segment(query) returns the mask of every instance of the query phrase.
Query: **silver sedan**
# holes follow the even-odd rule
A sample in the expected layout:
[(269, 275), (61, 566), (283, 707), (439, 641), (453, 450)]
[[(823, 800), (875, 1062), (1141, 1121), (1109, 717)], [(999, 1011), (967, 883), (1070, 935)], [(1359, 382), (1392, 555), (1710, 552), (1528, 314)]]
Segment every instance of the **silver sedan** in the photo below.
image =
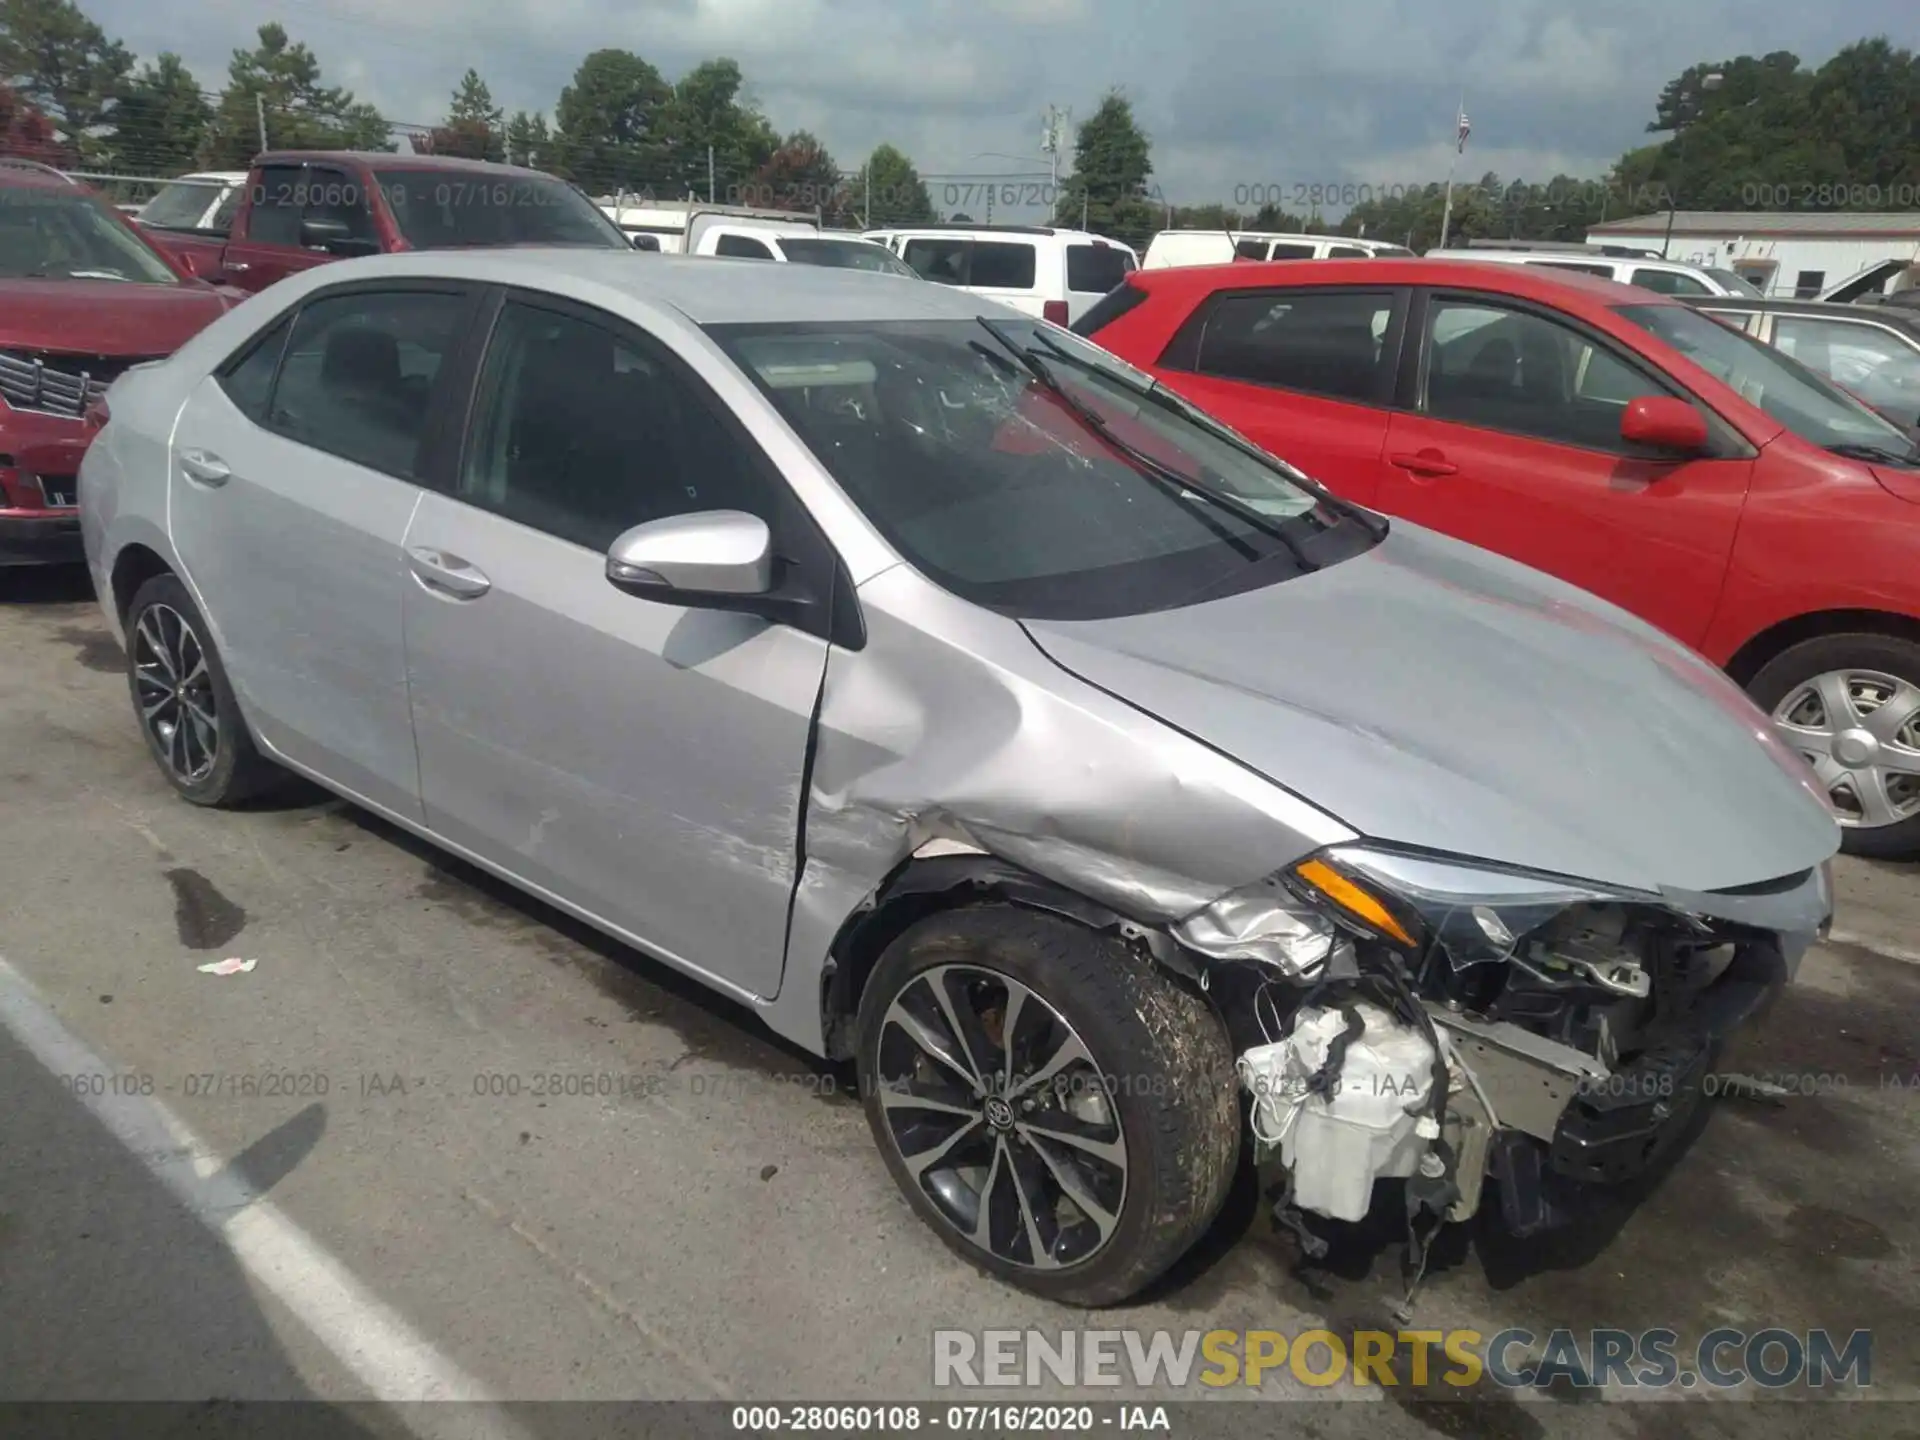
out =
[(807, 267), (529, 250), (344, 261), (281, 282), (114, 386), (79, 482), (85, 545), (102, 608), (125, 643), (132, 713), (159, 768), (187, 802), (231, 806), (298, 773), (699, 979), (816, 1055), (855, 1062), (876, 1143), (908, 1203), (962, 1256), (1037, 1293), (1081, 1305), (1121, 1301), (1166, 1269), (1208, 1225), (1244, 1157), (1276, 1179), (1280, 1217), (1303, 1231), (1365, 1213), (1380, 1178), (1405, 1177), (1419, 1237), (1473, 1212), (1490, 1178), (1513, 1229), (1553, 1224), (1579, 1186), (1638, 1174), (1683, 1132), (1719, 1043), (1777, 994), (1828, 919), (1836, 818), (1764, 718), (1708, 664), (1617, 609), (1540, 574), (1347, 503), (1086, 341), (984, 299), (907, 279)]

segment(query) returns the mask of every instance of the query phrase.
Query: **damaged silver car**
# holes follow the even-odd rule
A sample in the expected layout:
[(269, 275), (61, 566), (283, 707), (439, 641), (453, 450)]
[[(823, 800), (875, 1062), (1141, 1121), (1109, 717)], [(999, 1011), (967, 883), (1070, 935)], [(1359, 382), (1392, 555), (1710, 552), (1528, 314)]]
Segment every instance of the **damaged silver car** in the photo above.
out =
[(1685, 1132), (1721, 1042), (1777, 994), (1829, 921), (1838, 825), (1802, 762), (1719, 672), (1624, 613), (1553, 579), (1340, 500), (1103, 351), (974, 295), (873, 274), (521, 250), (389, 257), (331, 265), (281, 282), (113, 388), (80, 481), (83, 533), (102, 607), (126, 643), (132, 713), (163, 775), (190, 802), (225, 806), (298, 772), (708, 983), (814, 1054), (856, 1062), (874, 1139), (909, 1205), (960, 1255), (1043, 1296), (1088, 1305), (1124, 1300), (1166, 1269), (1211, 1222), (1246, 1148), (1272, 1172), (1289, 1222), (1358, 1218), (1396, 1177), (1422, 1232), (1496, 1202), (1517, 1230), (1554, 1223), (1569, 1191), (1639, 1175)]

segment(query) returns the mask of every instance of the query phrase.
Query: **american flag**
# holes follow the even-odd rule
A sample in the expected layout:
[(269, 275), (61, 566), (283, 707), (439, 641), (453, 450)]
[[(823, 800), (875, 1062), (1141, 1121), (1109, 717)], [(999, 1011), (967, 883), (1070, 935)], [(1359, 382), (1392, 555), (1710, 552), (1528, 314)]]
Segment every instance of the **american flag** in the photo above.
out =
[(1464, 153), (1464, 148), (1471, 129), (1470, 122), (1462, 108), (1457, 115), (1457, 153)]

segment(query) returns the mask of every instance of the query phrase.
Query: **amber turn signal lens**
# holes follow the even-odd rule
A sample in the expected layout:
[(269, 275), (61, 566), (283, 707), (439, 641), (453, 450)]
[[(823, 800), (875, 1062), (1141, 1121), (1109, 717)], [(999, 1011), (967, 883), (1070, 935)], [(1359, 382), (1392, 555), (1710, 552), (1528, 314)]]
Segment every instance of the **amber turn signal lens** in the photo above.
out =
[(1321, 860), (1311, 860), (1294, 867), (1297, 876), (1367, 926), (1412, 948), (1417, 944), (1403, 926), (1380, 901)]

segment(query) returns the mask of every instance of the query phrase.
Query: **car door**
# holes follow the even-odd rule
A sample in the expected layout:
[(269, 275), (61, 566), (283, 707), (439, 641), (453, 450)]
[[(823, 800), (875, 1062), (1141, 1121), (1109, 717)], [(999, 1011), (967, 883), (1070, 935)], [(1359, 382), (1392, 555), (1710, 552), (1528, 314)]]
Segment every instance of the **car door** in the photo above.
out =
[(228, 283), (256, 293), (282, 278), (332, 258), (323, 252), (302, 247), (301, 229), (308, 202), (308, 167), (299, 164), (261, 166), (251, 177), (249, 201), (239, 223), (240, 236), (227, 241), (222, 262), (223, 276)]
[[(1414, 406), (1394, 413), (1389, 426), (1381, 509), (1547, 571), (1612, 601), (1689, 643), (1699, 643), (1717, 602), (1753, 465), (1751, 449), (1706, 407), (1633, 353), (1559, 313), (1481, 292), (1423, 292), (1413, 328), (1422, 345)], [(1695, 404), (1707, 418), (1713, 449), (1707, 457), (1679, 460), (1639, 452), (1619, 437), (1625, 404), (1638, 396), (1673, 396)]]
[(1772, 316), (1770, 341), (1777, 349), (1822, 374), (1906, 430), (1920, 424), (1920, 340), (1870, 320), (1779, 313)]
[(444, 365), (460, 339), (472, 296), (459, 286), (389, 282), (321, 291), (258, 337), (194, 389), (177, 419), (171, 444), (170, 521), (173, 544), (214, 632), (243, 708), (259, 738), (282, 756), (377, 805), (416, 819), (420, 809), (400, 622), (406, 574), (400, 545), (421, 492), (416, 479)]
[(1373, 504), (1381, 484), (1388, 413), (1404, 326), (1405, 290), (1391, 287), (1303, 287), (1219, 290), (1203, 301), (1175, 335), (1153, 370), (1158, 377), (1265, 449), (1361, 504)]
[(705, 384), (663, 344), (604, 313), (518, 293), (501, 302), (475, 392), (463, 457), (439, 490), (426, 494), (406, 538), (405, 632), (426, 824), (455, 845), (690, 969), (751, 995), (773, 995), (780, 984), (811, 724), (828, 654), (823, 637), (745, 614), (690, 609), (627, 595), (606, 580), (607, 550), (623, 531), (648, 519), (712, 509), (746, 510), (768, 520), (781, 555), (813, 554), (825, 546), (776, 471)]

